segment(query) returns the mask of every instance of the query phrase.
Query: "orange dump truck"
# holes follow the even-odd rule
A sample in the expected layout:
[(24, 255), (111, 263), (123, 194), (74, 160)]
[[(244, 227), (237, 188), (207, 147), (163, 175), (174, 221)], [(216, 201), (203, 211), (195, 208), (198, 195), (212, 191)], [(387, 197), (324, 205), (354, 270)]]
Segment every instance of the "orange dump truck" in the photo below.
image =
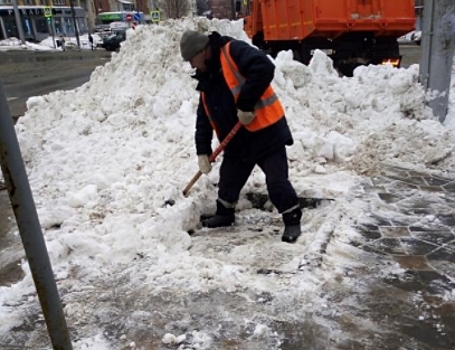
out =
[(333, 60), (336, 67), (346, 75), (351, 75), (354, 68), (363, 64), (379, 64), (387, 62), (399, 66), (401, 59), (397, 39), (415, 28), (414, 0), (243, 0), (236, 3), (237, 10), (245, 15), (245, 30), (252, 39), (253, 44), (267, 51), (273, 56), (280, 50), (293, 50), (295, 59), (308, 64), (315, 49), (320, 49), (329, 55)]

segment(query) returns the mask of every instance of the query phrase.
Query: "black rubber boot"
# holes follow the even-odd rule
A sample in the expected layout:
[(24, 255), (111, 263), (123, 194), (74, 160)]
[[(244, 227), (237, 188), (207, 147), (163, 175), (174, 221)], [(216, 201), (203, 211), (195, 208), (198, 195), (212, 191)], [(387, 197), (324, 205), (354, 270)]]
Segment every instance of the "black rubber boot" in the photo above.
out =
[(296, 242), (297, 238), (301, 235), (301, 226), (300, 221), (302, 216), (302, 212), (299, 207), (291, 212), (283, 214), (283, 220), (285, 225), (285, 229), (282, 238), (282, 242), (292, 243)]
[(217, 201), (217, 208), (216, 215), (210, 218), (204, 219), (202, 221), (202, 227), (213, 228), (230, 226), (235, 223), (235, 208), (226, 208), (221, 202)]

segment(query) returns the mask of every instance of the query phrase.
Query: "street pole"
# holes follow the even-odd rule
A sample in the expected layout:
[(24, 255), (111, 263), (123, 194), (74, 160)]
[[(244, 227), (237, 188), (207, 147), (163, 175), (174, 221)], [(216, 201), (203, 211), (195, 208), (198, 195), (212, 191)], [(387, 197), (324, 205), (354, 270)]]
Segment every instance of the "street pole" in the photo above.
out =
[(48, 17), (47, 20), (47, 24), (49, 32), (51, 33), (53, 45), (54, 49), (56, 49), (55, 35), (54, 32), (53, 17)]
[(61, 302), (59, 296), (50, 261), (41, 228), (22, 157), (18, 141), (4, 91), (2, 82), (0, 79), (0, 163), (21, 238), (44, 316), (51, 342), (54, 350), (73, 350)]
[(22, 24), (21, 20), (17, 3), (17, 0), (13, 0), (13, 8), (15, 16), (16, 26), (18, 30), (19, 39), (21, 40), (22, 45), (25, 45), (25, 38)]
[(432, 110), (434, 115), (443, 123), (447, 115), (449, 94), (450, 90), (455, 41), (455, 6), (453, 0), (425, 0), (424, 5), (423, 28), (421, 42), (422, 58), (421, 58), (419, 75), (421, 83), (427, 92), (438, 92), (438, 94), (428, 101), (428, 105)]
[(80, 39), (79, 36), (77, 23), (75, 13), (74, 4), (74, 0), (70, 0), (70, 4), (72, 17), (75, 30), (75, 33), (78, 47), (80, 48), (81, 47), (80, 43)]

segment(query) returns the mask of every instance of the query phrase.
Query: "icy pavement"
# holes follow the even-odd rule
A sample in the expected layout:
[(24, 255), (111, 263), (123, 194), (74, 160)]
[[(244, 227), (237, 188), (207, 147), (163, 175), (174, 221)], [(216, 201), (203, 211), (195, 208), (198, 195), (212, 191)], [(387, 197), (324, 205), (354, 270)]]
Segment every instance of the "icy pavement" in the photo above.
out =
[[(192, 246), (188, 253), (201, 257), (201, 269), (205, 268), (202, 258), (216, 259), (227, 268), (235, 266), (251, 272), (251, 278), (261, 284), (261, 289), (234, 284), (225, 290), (191, 292), (183, 286), (181, 290), (165, 288), (146, 297), (149, 291), (145, 276), (131, 276), (127, 264), (123, 272), (105, 274), (102, 278), (84, 280), (84, 287), (76, 290), (77, 283), (67, 282), (78, 273), (73, 270), (60, 287), (73, 340), (80, 349), (270, 349), (294, 350), (301, 349), (419, 349), (453, 349), (455, 345), (455, 219), (453, 212), (455, 201), (455, 181), (424, 173), (384, 165), (379, 176), (367, 178), (353, 192), (352, 200), (366, 203), (370, 212), (348, 220), (355, 223), (348, 240), (339, 230), (346, 230), (341, 217), (332, 217), (337, 201), (324, 201), (314, 208), (304, 209), (305, 215), (311, 215), (311, 222), (321, 222), (320, 228), (307, 228), (307, 232), (316, 232), (311, 238), (303, 237), (307, 254), (304, 259), (296, 260), (304, 246), (280, 243), (281, 224), (278, 216), (265, 211), (252, 209), (240, 211), (236, 227), (212, 230), (202, 229), (192, 232)], [(42, 349), (47, 341), (46, 331), (35, 296), (31, 292), (27, 305), (22, 312), (23, 319), (0, 343), (2, 349)], [(87, 333), (92, 324), (102, 329), (106, 345), (100, 348), (98, 340), (78, 342), (79, 334)], [(137, 255), (135, 265), (142, 260), (145, 270), (149, 265), (146, 256)], [(326, 223), (328, 217), (334, 225), (332, 230), (320, 230)], [(236, 254), (235, 250), (249, 250), (253, 245), (255, 254)], [(311, 290), (302, 289), (302, 283), (312, 279)], [(246, 257), (244, 261), (235, 260), (240, 256)]]
[[(455, 196), (455, 180), (400, 168), (383, 166), (380, 176), (374, 177), (364, 187), (366, 198), (377, 195), (371, 202), (373, 222), (360, 219), (356, 228), (362, 237), (349, 243), (374, 255), (378, 260), (378, 265), (398, 263), (404, 270), (403, 274), (378, 279), (369, 297), (360, 299), (359, 306), (370, 319), (378, 324), (382, 330), (378, 333), (376, 338), (366, 342), (371, 349), (453, 349), (455, 345), (455, 220), (454, 212)], [(368, 273), (373, 272), (370, 266)]]

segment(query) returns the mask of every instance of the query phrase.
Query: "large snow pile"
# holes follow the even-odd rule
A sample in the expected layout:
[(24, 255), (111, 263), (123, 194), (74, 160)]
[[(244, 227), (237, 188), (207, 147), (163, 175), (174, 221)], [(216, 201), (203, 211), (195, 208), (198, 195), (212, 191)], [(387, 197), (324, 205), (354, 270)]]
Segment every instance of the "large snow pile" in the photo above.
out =
[[(199, 20), (165, 21), (159, 25), (141, 26), (127, 32), (127, 40), (107, 64), (96, 69), (88, 83), (72, 91), (61, 91), (30, 99), (27, 113), (16, 126), (55, 273), (61, 284), (67, 285), (70, 292), (83, 291), (97, 280), (107, 280), (106, 276), (127, 275), (132, 290), (144, 290), (147, 298), (165, 291), (178, 293), (201, 292), (220, 289), (229, 293), (244, 288), (294, 295), (304, 283), (317, 285), (316, 277), (296, 282), (294, 290), (278, 281), (274, 285), (249, 272), (258, 261), (278, 261), (283, 268), (298, 265), (309, 239), (304, 237), (295, 245), (285, 245), (262, 236), (223, 257), (204, 246), (190, 251), (193, 242), (187, 231), (196, 229), (200, 214), (213, 210), (219, 162), (209, 176), (201, 178), (187, 199), (180, 192), (197, 170), (193, 137), (198, 96), (189, 64), (183, 62), (179, 52), (179, 39), (187, 28), (206, 32), (214, 30), (247, 41), (241, 22)], [(283, 103), (296, 142), (289, 150), (291, 179), (300, 196), (335, 196), (339, 203), (349, 203), (345, 196), (364, 174), (374, 174), (380, 162), (389, 162), (417, 169), (455, 174), (454, 156), (449, 153), (454, 145), (451, 130), (432, 118), (423, 106), (424, 92), (417, 82), (418, 66), (397, 70), (389, 66), (358, 67), (353, 78), (339, 77), (327, 56), (318, 51), (308, 67), (292, 60), (292, 52), (281, 52), (276, 59), (275, 89)], [(23, 281), (11, 287), (0, 289), (0, 298), (12, 305), (34, 289), (28, 273)], [(243, 191), (266, 193), (264, 176), (256, 170)], [(0, 310), (8, 316), (1, 329), (4, 333), (21, 322), (21, 315), (8, 306)], [(83, 306), (72, 302), (68, 295), (66, 311), (70, 318), (79, 318)], [(243, 196), (238, 207), (254, 215), (260, 215)], [(340, 205), (336, 214), (361, 209), (352, 202), (348, 205)], [(311, 293), (312, 287), (306, 287), (306, 293)]]

